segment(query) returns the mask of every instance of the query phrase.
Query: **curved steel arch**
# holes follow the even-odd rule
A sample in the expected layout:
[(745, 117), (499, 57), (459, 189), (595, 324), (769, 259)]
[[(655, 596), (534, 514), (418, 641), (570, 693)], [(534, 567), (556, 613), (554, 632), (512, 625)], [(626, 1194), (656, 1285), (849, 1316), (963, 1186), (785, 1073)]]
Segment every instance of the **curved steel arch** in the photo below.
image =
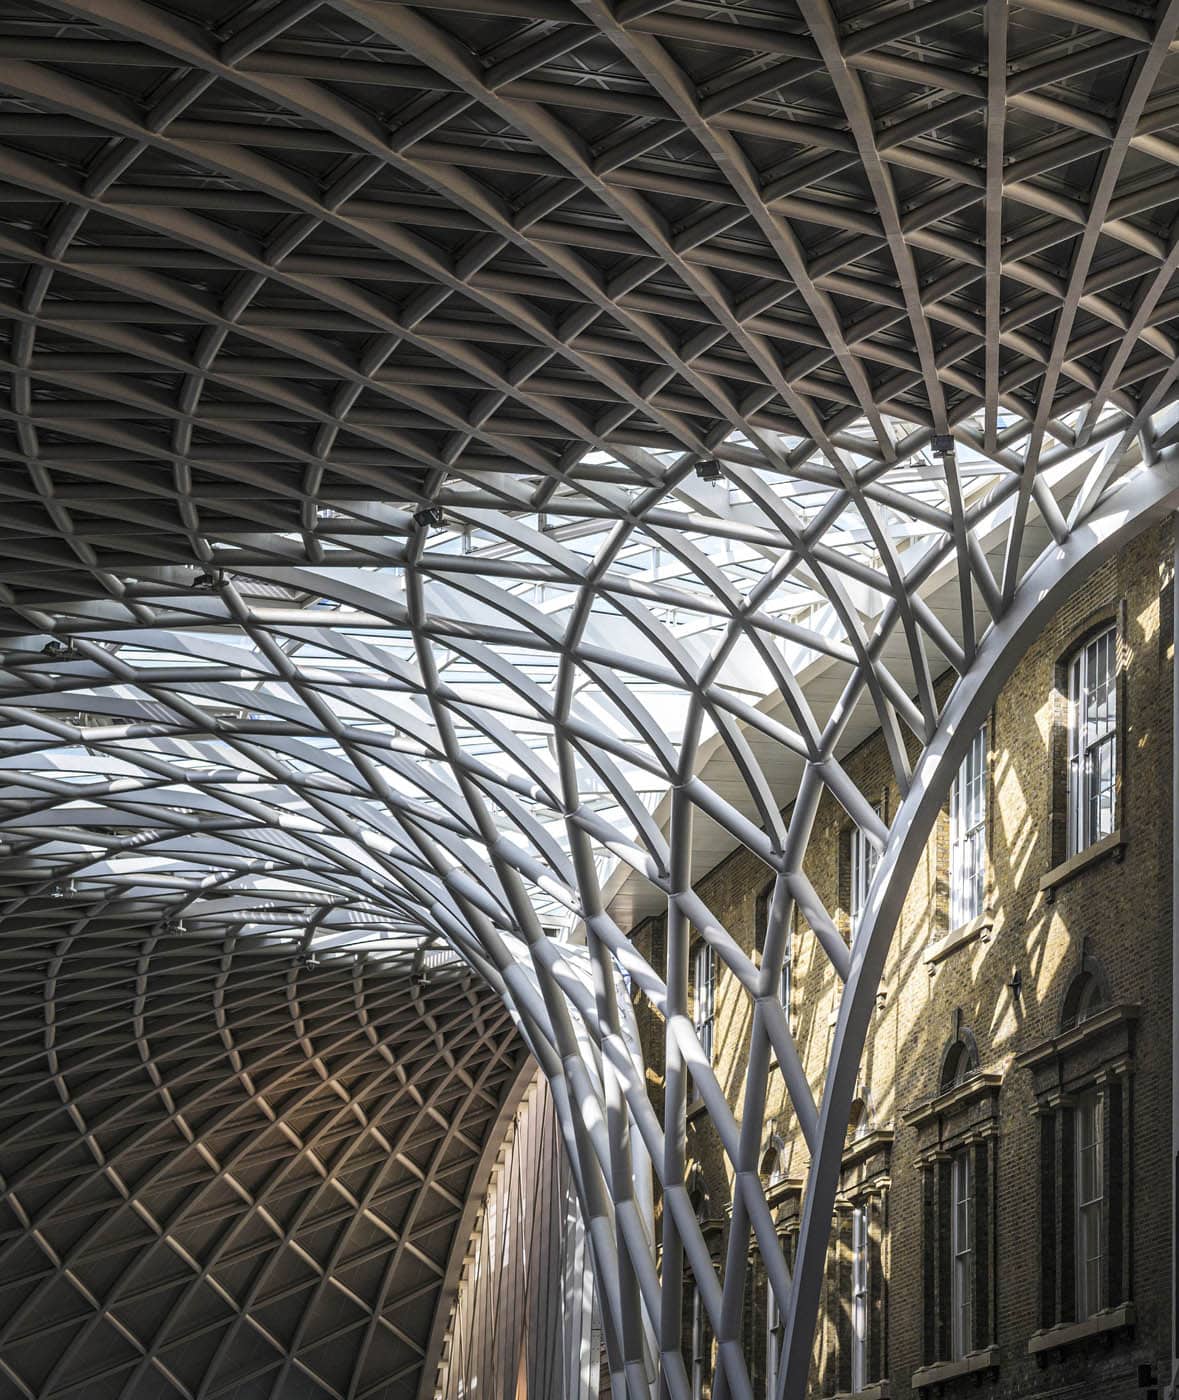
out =
[[(840, 1124), (900, 886), (974, 710), (1015, 655), (1022, 630), (1084, 567), (1084, 542), (1103, 548), (1173, 500), (1179, 199), (1172, 91), (1179, 4), (1163, 2), (1149, 19), (1063, 1), (946, 0), (899, 9), (814, 0), (257, 1), (243, 8), (172, 0), (46, 0), (0, 8), (0, 315), (10, 328), (0, 363), (0, 774), (0, 917), (15, 920), (44, 898), (148, 901), (163, 945), (176, 934), (278, 943), (307, 960), (380, 961), (416, 971), (464, 958), (508, 1004), (550, 1082), (600, 1280), (607, 1348), (618, 1394), (686, 1398), (680, 1303), (690, 1275), (719, 1340), (716, 1400), (750, 1396), (737, 1334), (748, 1232), (755, 1231), (789, 1331), (782, 1386), (801, 1394)], [(870, 923), (850, 948), (802, 870), (816, 806), (827, 792), (882, 852)], [(814, 1158), (798, 1277), (780, 1255), (756, 1171), (771, 1050)], [(846, 993), (825, 1091), (809, 1083), (774, 992), (796, 906)], [(702, 1052), (688, 1014), (688, 938), (705, 938), (749, 999), (754, 1029), (741, 1122)], [(684, 1188), (687, 1085), (702, 1095), (737, 1184), (726, 1267), (716, 1274)], [(775, 881), (764, 954), (758, 967), (692, 887), (701, 867), (742, 844)], [(842, 755), (879, 728), (903, 804), (888, 828), (842, 767)], [(649, 1100), (630, 996), (663, 1021), (668, 1066), (662, 1117)], [(667, 959), (653, 966), (627, 937), (637, 917), (667, 913)], [(934, 683), (946, 671), (960, 677), (943, 706)]]
[(1100, 565), (1137, 535), (1179, 508), (1179, 458), (1173, 457), (1145, 478), (1126, 485), (1105, 510), (1094, 513), (1063, 545), (1050, 547), (1023, 579), (1010, 609), (985, 637), (973, 667), (959, 679), (945, 703), (937, 731), (916, 765), (913, 783), (897, 814), (870, 890), (839, 1009), (817, 1135), (818, 1145), (808, 1178), (798, 1248), (799, 1256), (817, 1261), (799, 1271), (794, 1309), (787, 1318), (779, 1396), (796, 1400), (804, 1394), (818, 1305), (821, 1275), (862, 1052), (887, 953), (908, 888), (971, 741), (990, 712), (1001, 689), (1038, 634), (1054, 614)]

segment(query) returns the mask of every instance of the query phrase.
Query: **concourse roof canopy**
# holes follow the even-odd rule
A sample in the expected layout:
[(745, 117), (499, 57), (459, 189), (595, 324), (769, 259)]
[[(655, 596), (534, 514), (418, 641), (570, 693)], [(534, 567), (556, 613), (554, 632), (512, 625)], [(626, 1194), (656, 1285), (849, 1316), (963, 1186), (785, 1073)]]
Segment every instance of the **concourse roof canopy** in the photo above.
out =
[[(0, 425), (5, 653), (0, 698), (5, 883), (14, 891), (152, 891), (195, 925), (229, 921), (264, 935), (309, 927), (316, 944), (448, 945), (477, 911), (510, 940), (522, 922), (500, 865), (515, 871), (545, 933), (570, 933), (584, 919), (586, 858), (623, 925), (661, 900), (668, 873), (665, 794), (693, 777), (699, 864), (760, 826), (770, 842), (803, 766), (883, 724), (899, 757), (905, 728), (924, 738), (936, 712), (931, 678), (964, 665), (1044, 540), (1065, 535), (1129, 465), (1164, 444), (1174, 377), (1175, 31), (1179, 16), (1052, 0), (1021, 5), (749, 3), (472, 0), (412, 7), (373, 0), (231, 6), (67, 0), (0, 9), (0, 270), (6, 391)], [(868, 804), (841, 784), (841, 801), (870, 828)]]
[[(502, 998), (545, 1073), (593, 1246), (614, 1394), (687, 1396), (677, 1330), (687, 1273), (717, 1336), (739, 1315), (752, 1230), (784, 1325), (777, 1400), (801, 1400), (859, 1053), (907, 869), (1003, 669), (1076, 578), (1178, 500), (1179, 0), (174, 0), (0, 0), (0, 943), (27, 934), (48, 987), (75, 926), (85, 931), (129, 908), (165, 970), (175, 948), (237, 949), (339, 988), (361, 968), (387, 978), (413, 1036), (447, 1037), (412, 1000), (423, 985), (467, 988), (471, 968)], [(752, 1001), (743, 1105), (764, 1104), (769, 1073), (782, 1075), (812, 1157), (793, 1275), (781, 1255), (758, 1178), (758, 1111), (739, 1126), (688, 1011), (686, 966), (701, 938)], [(846, 939), (802, 868), (821, 794), (833, 796), (881, 857), (854, 940)], [(776, 983), (797, 909), (841, 986), (822, 1097), (808, 1081)], [(684, 1188), (688, 1083), (701, 1094), (739, 1188), (719, 1275)], [(735, 845), (752, 852), (774, 885), (757, 962), (694, 892), (694, 877)], [(878, 729), (902, 802), (886, 816), (844, 771), (846, 752)], [(657, 1117), (623, 987), (648, 1001), (666, 1030), (666, 1080)], [(22, 1394), (57, 1395), (88, 1381), (93, 1328), (55, 1371), (15, 1368)], [(290, 1341), (285, 1356), (327, 1394), (374, 1394), (389, 1367), (332, 1378)], [(666, 959), (647, 962), (626, 936), (638, 917), (666, 910)], [(409, 1344), (424, 1400), (438, 1331), (421, 1316)], [(150, 968), (136, 981), (130, 1056), (141, 1064)], [(738, 1347), (718, 1351), (730, 1394), (750, 1393)], [(385, 1335), (380, 1290), (365, 1294), (369, 1336)], [(480, 1054), (519, 1048), (489, 1020)], [(504, 1072), (475, 1107), (506, 1105), (511, 1074)], [(177, 1390), (213, 1395), (212, 1372)], [(150, 1093), (175, 1118), (162, 1075)]]

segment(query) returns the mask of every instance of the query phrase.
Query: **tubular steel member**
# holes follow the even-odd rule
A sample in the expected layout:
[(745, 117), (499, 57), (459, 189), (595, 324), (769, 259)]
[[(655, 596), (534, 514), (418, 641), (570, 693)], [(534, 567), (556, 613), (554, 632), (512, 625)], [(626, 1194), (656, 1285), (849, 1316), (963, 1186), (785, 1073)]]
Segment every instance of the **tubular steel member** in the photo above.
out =
[[(716, 1337), (713, 1400), (755, 1400), (740, 1337), (748, 1244), (754, 1238), (785, 1325), (778, 1399), (803, 1395), (843, 1131), (872, 1001), (904, 889), (970, 733), (1038, 622), (1111, 550), (1175, 503), (1179, 227), (1163, 223), (1179, 197), (1166, 59), (1179, 31), (1179, 0), (1133, 15), (1071, 0), (938, 0), (885, 11), (868, 1), (552, 0), (266, 0), (218, 9), (177, 0), (0, 0), (0, 304), (10, 328), (0, 382), (0, 926), (44, 905), (150, 904), (152, 958), (180, 931), (213, 947), (287, 944), (306, 979), (389, 963), (415, 988), (402, 1013), (429, 1022), (433, 970), (465, 962), (507, 1005), (547, 1079), (599, 1285), (604, 1343), (616, 1396), (688, 1400), (711, 1356), (685, 1359), (686, 1327)], [(797, 1264), (786, 1267), (758, 1172), (768, 1088), (780, 1074), (811, 1157)], [(843, 992), (822, 1093), (810, 1081), (778, 992), (796, 914)], [(805, 874), (807, 843), (827, 797), (880, 859), (851, 944)], [(697, 891), (700, 873), (740, 846), (764, 873), (770, 895), (759, 962)], [(722, 1084), (710, 1059), (712, 1027), (691, 986), (696, 949), (745, 994), (750, 1029), (743, 1085)], [(715, 1128), (733, 1191), (725, 1258), (713, 1260), (688, 1175), (688, 1105)], [(878, 731), (902, 802), (889, 824), (847, 773), (845, 756)], [(638, 1017), (663, 1036), (664, 1083), (651, 1091)], [(135, 1020), (149, 1017), (154, 985), (129, 952)], [(57, 1384), (13, 1362), (13, 1385), (40, 1400)], [(643, 954), (631, 931), (662, 914), (666, 945)]]

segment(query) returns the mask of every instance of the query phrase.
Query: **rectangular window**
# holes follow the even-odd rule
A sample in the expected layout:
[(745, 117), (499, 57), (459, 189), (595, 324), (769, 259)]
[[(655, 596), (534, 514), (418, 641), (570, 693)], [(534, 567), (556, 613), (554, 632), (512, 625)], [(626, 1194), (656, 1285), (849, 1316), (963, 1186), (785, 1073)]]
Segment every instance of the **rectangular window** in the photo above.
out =
[(713, 1049), (715, 1012), (715, 961), (713, 949), (706, 941), (701, 940), (696, 946), (694, 957), (694, 1026), (705, 1058), (711, 1063)]
[(693, 1287), (692, 1294), (691, 1367), (691, 1388), (692, 1400), (708, 1400), (711, 1388), (710, 1365), (710, 1341), (709, 1330), (699, 1290)]
[(851, 1335), (852, 1339), (851, 1380), (852, 1391), (857, 1394), (866, 1388), (868, 1376), (868, 1319), (869, 1305), (868, 1282), (868, 1221), (866, 1205), (858, 1205), (852, 1211), (852, 1263)]
[(1113, 626), (1080, 648), (1069, 667), (1068, 825), (1070, 857), (1115, 830), (1117, 763), (1116, 721), (1117, 691), (1117, 629)]
[(1095, 1090), (1081, 1097), (1076, 1106), (1076, 1195), (1077, 1209), (1076, 1238), (1077, 1317), (1083, 1319), (1092, 1316), (1103, 1308), (1103, 1239), (1104, 1189), (1102, 1163), (1102, 1100)]
[(952, 1181), (951, 1204), (951, 1360), (961, 1359), (973, 1350), (973, 1260), (972, 1177), (970, 1149), (966, 1148), (954, 1157), (951, 1165)]
[(784, 1328), (772, 1285), (767, 1278), (766, 1282), (767, 1296), (766, 1319), (767, 1328), (766, 1341), (766, 1396), (775, 1395), (779, 1355), (783, 1339)]
[[(850, 837), (850, 914), (851, 935), (854, 940), (867, 903), (868, 894), (878, 861), (879, 852), (861, 828), (853, 827)], [(875, 809), (879, 815), (879, 804)]]
[(792, 913), (791, 922), (786, 931), (784, 956), (779, 985), (779, 997), (785, 1014), (787, 1025), (791, 1025), (791, 993), (792, 959), (794, 940), (794, 924), (795, 914)]
[(950, 912), (950, 928), (957, 928), (982, 915), (985, 886), (986, 837), (986, 729), (984, 725), (975, 736), (966, 757), (958, 771), (951, 791)]

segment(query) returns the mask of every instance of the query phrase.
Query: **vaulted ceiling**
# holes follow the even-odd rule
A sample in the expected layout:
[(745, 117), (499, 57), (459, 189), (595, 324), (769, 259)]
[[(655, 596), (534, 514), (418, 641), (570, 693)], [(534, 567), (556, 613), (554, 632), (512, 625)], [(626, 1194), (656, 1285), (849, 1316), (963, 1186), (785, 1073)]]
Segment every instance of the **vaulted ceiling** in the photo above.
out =
[[(613, 967), (663, 1012), (669, 985), (626, 938), (633, 920), (658, 908), (693, 924), (752, 987), (756, 969), (690, 889), (693, 873), (742, 844), (800, 907), (841, 976), (851, 956), (800, 867), (819, 791), (830, 792), (876, 847), (889, 823), (840, 766), (847, 750), (879, 728), (901, 793), (940, 720), (943, 674), (966, 674), (1045, 545), (1064, 545), (1125, 482), (1175, 455), (1179, 300), (1179, 3), (1118, 0), (386, 0), (0, 0), (0, 944), (13, 1040), (0, 1036), (4, 1258), (0, 1271), (0, 1387), (19, 1395), (369, 1395), (429, 1372), (432, 1306), (478, 1148), (523, 1053), (495, 997), (504, 998), (554, 1081), (607, 1041), (627, 1084), (626, 1018), (588, 972)], [(590, 1075), (572, 1097), (594, 1122), (610, 1094)], [(605, 1202), (601, 1159), (578, 1186)], [(659, 1130), (637, 1107), (657, 1163)]]
[(151, 910), (53, 901), (4, 920), (0, 940), (0, 1397), (167, 1400), (171, 1397), (392, 1400), (431, 1396), (459, 1273), (509, 1111), (519, 1096), (525, 1052), (499, 999), (471, 974), (450, 966), (416, 979), (387, 966), (309, 964), (251, 941), (162, 936)]
[(3, 461), (40, 464), (7, 484), (8, 522), (29, 565), (165, 560), (227, 530), (300, 529), (314, 558), (317, 502), (432, 499), (472, 482), (512, 506), (544, 506), (569, 479), (642, 484), (658, 474), (647, 453), (663, 448), (709, 458), (735, 433), (737, 460), (770, 466), (790, 455), (776, 434), (883, 463), (930, 432), (980, 439), (989, 453), (1037, 457), (1046, 439), (1088, 440), (1107, 406), (1136, 418), (1173, 364), (1176, 183), (1175, 6), (1100, 5), (1071, 0), (830, 4), (828, 0), (583, 0), (432, 0), (416, 7), (376, 0), (148, 4), (141, 0), (57, 0), (0, 8), (6, 62), (0, 80), (0, 247), (10, 383), (0, 433)]

